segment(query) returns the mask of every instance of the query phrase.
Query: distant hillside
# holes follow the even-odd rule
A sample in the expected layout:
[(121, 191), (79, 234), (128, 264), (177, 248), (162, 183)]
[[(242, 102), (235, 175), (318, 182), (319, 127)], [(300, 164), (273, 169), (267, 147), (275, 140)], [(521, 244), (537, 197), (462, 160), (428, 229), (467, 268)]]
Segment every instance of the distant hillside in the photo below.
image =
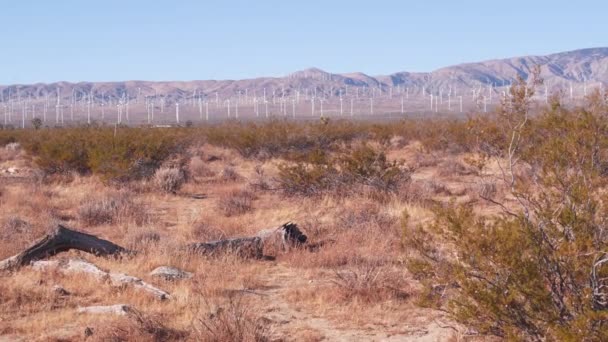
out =
[(388, 93), (397, 88), (402, 91), (406, 88), (413, 93), (424, 91), (431, 93), (447, 92), (450, 88), (463, 90), (492, 85), (496, 87), (507, 85), (516, 79), (517, 75), (527, 77), (533, 65), (540, 65), (545, 82), (550, 86), (587, 83), (595, 84), (608, 82), (608, 48), (593, 48), (560, 53), (544, 56), (530, 56), (463, 64), (443, 68), (427, 73), (398, 72), (390, 75), (370, 76), (363, 73), (333, 74), (314, 68), (296, 72), (285, 77), (273, 78), (266, 77), (242, 80), (224, 80), (151, 82), (145, 81), (60, 83), (0, 86), (0, 101), (45, 97), (56, 98), (58, 93), (63, 100), (75, 98), (81, 100), (91, 94), (96, 99), (133, 99), (139, 97), (163, 97), (168, 100), (174, 100), (203, 97), (209, 99), (217, 97), (224, 99), (243, 96), (264, 98), (264, 91), (267, 98), (293, 95), (297, 92), (310, 95), (316, 92), (316, 97), (329, 97), (346, 96), (350, 92), (368, 92), (372, 89), (382, 93)]

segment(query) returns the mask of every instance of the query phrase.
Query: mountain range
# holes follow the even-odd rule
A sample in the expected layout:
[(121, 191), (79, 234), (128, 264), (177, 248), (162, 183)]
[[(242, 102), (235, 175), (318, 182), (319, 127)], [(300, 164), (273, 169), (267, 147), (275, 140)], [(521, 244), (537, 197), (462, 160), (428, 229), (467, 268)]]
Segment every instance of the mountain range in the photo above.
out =
[(385, 94), (393, 91), (417, 93), (424, 92), (428, 94), (451, 91), (464, 91), (477, 88), (493, 86), (498, 89), (511, 83), (519, 76), (527, 78), (535, 65), (541, 66), (541, 75), (548, 87), (591, 85), (598, 86), (608, 82), (608, 47), (583, 49), (542, 56), (527, 56), (463, 64), (445, 67), (431, 72), (398, 72), (388, 75), (372, 76), (359, 72), (340, 74), (331, 73), (315, 68), (299, 71), (283, 77), (265, 77), (241, 80), (157, 81), (83, 82), (76, 83), (62, 82), (45, 84), (41, 83), (28, 85), (10, 85), (0, 86), (0, 102), (19, 101), (25, 99), (57, 98), (81, 101), (91, 94), (93, 101), (100, 99), (117, 101), (142, 97), (160, 97), (165, 99), (178, 101), (189, 98), (228, 99), (239, 97), (281, 97), (305, 93), (321, 97), (334, 97), (351, 95), (355, 92), (368, 93), (372, 90)]

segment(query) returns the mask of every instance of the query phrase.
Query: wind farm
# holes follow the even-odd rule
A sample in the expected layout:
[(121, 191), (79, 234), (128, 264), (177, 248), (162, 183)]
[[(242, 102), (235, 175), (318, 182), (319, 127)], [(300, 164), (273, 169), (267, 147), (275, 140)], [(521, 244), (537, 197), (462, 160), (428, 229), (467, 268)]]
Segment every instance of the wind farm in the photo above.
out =
[(385, 76), (372, 77), (362, 73), (334, 74), (315, 68), (299, 71), (283, 77), (268, 77), (244, 80), (159, 82), (139, 81), (91, 83), (87, 82), (0, 86), (0, 107), (3, 112), (2, 124), (25, 128), (36, 117), (49, 126), (100, 123), (134, 125), (174, 125), (232, 120), (262, 120), (270, 118), (283, 118), (306, 120), (323, 117), (382, 120), (435, 114), (461, 116), (473, 111), (489, 112), (510, 95), (509, 87), (520, 77), (527, 78), (531, 71), (531, 59), (540, 66), (544, 82), (542, 89), (535, 96), (534, 101), (547, 104), (551, 96), (559, 96), (568, 104), (573, 106), (581, 102), (592, 91), (605, 92), (604, 83), (608, 82), (608, 48), (596, 48), (554, 54), (542, 57), (523, 57), (466, 64), (443, 68), (429, 73), (415, 73), (401, 72)]

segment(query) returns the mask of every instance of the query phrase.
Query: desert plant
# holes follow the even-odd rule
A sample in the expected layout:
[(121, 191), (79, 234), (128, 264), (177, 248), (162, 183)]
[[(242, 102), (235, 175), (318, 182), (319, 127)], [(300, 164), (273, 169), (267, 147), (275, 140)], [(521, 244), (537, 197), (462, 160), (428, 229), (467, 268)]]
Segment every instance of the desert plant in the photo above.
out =
[(341, 154), (336, 160), (339, 170), (341, 182), (348, 184), (357, 184), (367, 186), (377, 191), (384, 192), (396, 192), (399, 182), (409, 179), (409, 175), (405, 170), (401, 169), (401, 165), (398, 161), (389, 162), (384, 152), (375, 149), (367, 145), (361, 145), (346, 153)]
[(247, 190), (236, 190), (224, 195), (219, 199), (218, 203), (218, 207), (223, 214), (228, 217), (233, 216), (241, 215), (253, 210), (252, 203), (256, 196), (251, 192)]
[(32, 128), (33, 126), (35, 130), (39, 130), (42, 127), (43, 123), (41, 119), (39, 118), (35, 118), (31, 120)]
[[(608, 339), (608, 294), (606, 290), (608, 271), (607, 207), (601, 190), (608, 182), (599, 167), (608, 157), (608, 127), (602, 113), (583, 110), (571, 112), (555, 106), (535, 121), (529, 118), (530, 99), (534, 92), (534, 81), (529, 85), (521, 79), (511, 90), (511, 95), (499, 113), (500, 126), (509, 128), (508, 145), (491, 149), (494, 153), (499, 152), (503, 183), (517, 204), (500, 203), (488, 197), (488, 202), (501, 206), (503, 213), (497, 216), (480, 216), (470, 207), (453, 203), (435, 210), (437, 218), (433, 225), (407, 230), (407, 244), (417, 252), (418, 257), (410, 261), (410, 269), (428, 284), (427, 302), (442, 305), (447, 298), (446, 309), (459, 321), (481, 332), (516, 340), (551, 340), (596, 341)], [(535, 165), (533, 178), (535, 182), (520, 178), (514, 170), (523, 159)], [(439, 286), (443, 291), (434, 291)]]
[(148, 217), (145, 208), (141, 205), (134, 202), (131, 195), (123, 191), (105, 195), (100, 198), (92, 198), (85, 201), (78, 210), (79, 219), (86, 225), (91, 226), (121, 222), (132, 221), (139, 225), (141, 225), (147, 221)]
[(203, 317), (198, 318), (194, 325), (194, 333), (196, 340), (213, 342), (226, 341), (263, 342), (270, 341), (270, 336), (269, 331), (265, 324), (256, 316), (255, 312), (251, 306), (244, 302), (243, 296), (230, 296), (226, 302), (215, 310), (215, 312)]
[(153, 177), (153, 181), (156, 187), (160, 190), (167, 193), (175, 193), (182, 187), (186, 180), (186, 176), (184, 170), (178, 167), (160, 167), (155, 173)]

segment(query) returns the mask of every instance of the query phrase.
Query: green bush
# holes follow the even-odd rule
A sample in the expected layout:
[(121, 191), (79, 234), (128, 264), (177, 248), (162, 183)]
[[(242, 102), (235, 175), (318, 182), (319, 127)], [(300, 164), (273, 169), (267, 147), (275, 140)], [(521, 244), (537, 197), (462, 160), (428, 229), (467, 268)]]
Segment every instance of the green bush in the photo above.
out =
[(176, 153), (181, 152), (186, 145), (186, 138), (178, 129), (166, 130), (150, 128), (136, 128), (120, 127), (116, 128), (91, 126), (91, 127), (64, 128), (44, 130), (32, 133), (21, 138), (25, 149), (34, 156), (37, 163), (42, 169), (49, 173), (61, 173), (73, 171), (83, 174), (98, 174), (106, 179), (117, 180), (126, 180), (152, 176), (154, 172), (163, 162)]
[[(494, 124), (505, 128), (506, 146), (489, 146), (492, 153), (497, 153), (504, 172), (502, 180), (516, 204), (493, 202), (502, 208), (502, 214), (482, 216), (466, 205), (452, 204), (435, 209), (436, 221), (425, 227), (404, 227), (405, 243), (417, 253), (409, 263), (410, 270), (428, 286), (422, 302), (441, 306), (460, 322), (480, 332), (520, 341), (607, 341), (608, 337), (608, 210), (604, 188), (608, 185), (608, 177), (604, 171), (608, 161), (608, 125), (605, 102), (597, 102), (582, 109), (568, 110), (555, 105), (535, 119), (529, 116), (528, 105), (534, 90), (522, 81), (511, 90), (512, 97), (504, 104)], [(523, 177), (517, 170), (525, 160), (531, 168), (532, 175)]]

